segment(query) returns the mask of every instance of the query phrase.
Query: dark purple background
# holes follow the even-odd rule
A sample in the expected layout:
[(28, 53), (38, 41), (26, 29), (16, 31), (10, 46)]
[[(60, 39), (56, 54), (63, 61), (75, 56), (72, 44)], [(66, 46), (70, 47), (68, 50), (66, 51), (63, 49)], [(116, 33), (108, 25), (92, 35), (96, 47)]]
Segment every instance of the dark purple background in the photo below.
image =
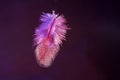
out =
[[(120, 65), (120, 54), (119, 56), (120, 50), (119, 51), (120, 44), (120, 18), (119, 13), (120, 15), (119, 9), (120, 7), (118, 2), (110, 0), (74, 0), (18, 0), (0, 0), (0, 80), (118, 80), (120, 79), (119, 74), (120, 69), (119, 63)], [(68, 22), (68, 26), (72, 29), (68, 31), (66, 41), (64, 41), (63, 45), (60, 50), (58, 55), (50, 68), (43, 68), (39, 67), (36, 61), (34, 53), (34, 48), (32, 47), (34, 30), (39, 24), (39, 18), (42, 12), (51, 12), (51, 10), (55, 10), (58, 13), (63, 14), (66, 18)]]

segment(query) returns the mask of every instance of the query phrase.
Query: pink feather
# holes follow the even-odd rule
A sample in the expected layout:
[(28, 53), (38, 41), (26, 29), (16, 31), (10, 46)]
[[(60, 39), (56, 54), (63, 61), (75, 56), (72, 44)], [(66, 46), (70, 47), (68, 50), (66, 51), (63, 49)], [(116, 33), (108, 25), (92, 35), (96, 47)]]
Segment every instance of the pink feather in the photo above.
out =
[(59, 50), (61, 43), (62, 45), (62, 40), (65, 40), (65, 35), (68, 28), (67, 27), (65, 23), (66, 23), (66, 21), (63, 15), (61, 16), (60, 17), (57, 13), (56, 15), (54, 10), (51, 15), (51, 13), (43, 13), (43, 16), (42, 14), (40, 19), (42, 23), (41, 24), (35, 31), (34, 45), (36, 45), (35, 52), (36, 58), (39, 65), (43, 67), (49, 67), (52, 63), (56, 56)]

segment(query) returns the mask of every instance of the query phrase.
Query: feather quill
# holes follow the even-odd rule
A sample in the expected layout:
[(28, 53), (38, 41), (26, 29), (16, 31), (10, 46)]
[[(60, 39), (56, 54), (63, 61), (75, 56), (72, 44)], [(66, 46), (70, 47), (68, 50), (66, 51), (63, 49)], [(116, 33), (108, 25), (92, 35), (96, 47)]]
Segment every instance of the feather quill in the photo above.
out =
[(36, 45), (35, 52), (36, 57), (38, 64), (42, 67), (49, 67), (52, 63), (56, 56), (59, 50), (61, 43), (62, 45), (62, 40), (65, 40), (65, 35), (68, 28), (67, 28), (66, 24), (66, 20), (63, 15), (60, 15), (60, 16), (57, 14), (55, 14), (55, 11), (52, 11), (52, 13), (43, 13), (43, 15), (41, 15), (40, 21), (42, 22), (40, 26), (37, 28), (36, 28), (35, 32), (34, 45)]

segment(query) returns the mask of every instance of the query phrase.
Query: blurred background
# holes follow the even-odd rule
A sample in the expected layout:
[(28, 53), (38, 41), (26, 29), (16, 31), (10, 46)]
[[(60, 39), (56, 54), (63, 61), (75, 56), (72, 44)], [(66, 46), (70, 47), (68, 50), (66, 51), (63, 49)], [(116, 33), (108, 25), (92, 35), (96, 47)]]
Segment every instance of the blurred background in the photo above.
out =
[[(118, 80), (120, 79), (119, 75), (120, 69), (120, 48), (120, 15), (119, 17), (120, 11), (119, 13), (120, 6), (118, 1), (108, 0), (0, 0), (0, 80)], [(33, 41), (34, 36), (33, 36), (35, 28), (40, 24), (39, 18), (43, 11), (44, 12), (50, 12), (53, 10), (57, 11), (56, 12), (56, 13), (63, 14), (67, 20), (67, 25), (72, 29), (68, 31), (66, 38), (66, 41), (63, 41), (63, 45), (51, 67), (47, 68), (41, 68), (36, 62), (35, 56), (34, 52)]]

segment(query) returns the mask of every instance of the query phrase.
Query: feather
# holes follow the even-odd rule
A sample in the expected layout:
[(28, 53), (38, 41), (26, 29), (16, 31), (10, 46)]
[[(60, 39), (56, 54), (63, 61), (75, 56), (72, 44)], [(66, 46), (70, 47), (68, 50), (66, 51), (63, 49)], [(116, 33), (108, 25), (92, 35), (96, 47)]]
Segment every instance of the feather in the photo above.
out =
[(41, 25), (37, 28), (36, 28), (35, 32), (34, 45), (36, 46), (35, 49), (35, 53), (38, 64), (42, 67), (49, 67), (52, 63), (56, 56), (59, 50), (61, 43), (62, 45), (62, 40), (65, 40), (65, 35), (68, 28), (67, 28), (66, 24), (66, 20), (63, 15), (60, 15), (60, 16), (57, 14), (55, 14), (55, 11), (52, 11), (52, 13), (43, 13), (43, 15), (41, 15), (40, 22), (41, 20)]

